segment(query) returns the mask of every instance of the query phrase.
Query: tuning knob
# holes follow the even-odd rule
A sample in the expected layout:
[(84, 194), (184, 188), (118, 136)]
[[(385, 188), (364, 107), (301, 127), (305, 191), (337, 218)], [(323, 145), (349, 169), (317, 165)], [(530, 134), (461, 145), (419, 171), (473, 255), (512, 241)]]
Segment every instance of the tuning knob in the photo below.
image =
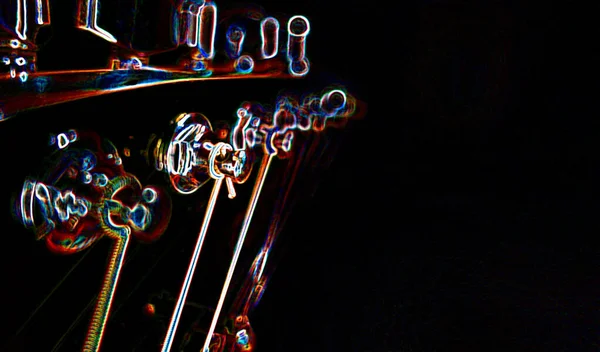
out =
[(289, 66), (288, 68), (290, 73), (294, 76), (303, 76), (307, 74), (310, 67), (308, 59), (306, 57), (306, 39), (310, 31), (310, 25), (308, 19), (303, 16), (294, 16), (288, 20), (288, 32), (287, 55)]
[(325, 92), (320, 99), (313, 99), (308, 102), (310, 111), (312, 111), (312, 128), (316, 131), (322, 131), (326, 126), (328, 121), (332, 119), (342, 118), (346, 118), (352, 115), (355, 109), (355, 102), (353, 98), (348, 96), (342, 89), (332, 89)]
[(238, 122), (235, 127), (232, 137), (232, 144), (239, 149), (262, 148), (267, 155), (278, 155), (283, 158), (291, 149), (294, 136), (294, 130), (297, 128), (298, 120), (296, 112), (284, 103), (280, 102), (275, 113), (265, 110), (258, 104), (253, 105), (245, 104), (238, 110)]
[(218, 179), (226, 177), (231, 196), (235, 194), (232, 188), (232, 183), (243, 183), (248, 178), (252, 168), (252, 155), (246, 149), (237, 149), (227, 143), (222, 142), (222, 137), (215, 133), (208, 119), (200, 113), (182, 113), (173, 122), (175, 128), (171, 138), (168, 142), (158, 141), (155, 150), (157, 169), (164, 171), (169, 175), (172, 185), (179, 193), (186, 194), (193, 193), (211, 179)]
[(232, 136), (232, 143), (235, 148), (247, 150), (259, 148), (263, 148), (264, 152), (270, 155), (278, 153), (273, 144), (277, 129), (274, 123), (272, 113), (258, 104), (253, 104), (245, 103), (238, 111), (238, 121), (234, 129), (234, 133)]
[(323, 113), (327, 116), (334, 116), (346, 106), (347, 102), (347, 97), (346, 93), (339, 89), (335, 89), (324, 93), (320, 101), (320, 106)]
[(297, 107), (297, 104), (286, 104), (277, 110), (274, 115), (274, 121), (275, 127), (279, 133), (284, 133), (289, 130), (297, 128), (298, 123), (296, 115), (295, 107)]

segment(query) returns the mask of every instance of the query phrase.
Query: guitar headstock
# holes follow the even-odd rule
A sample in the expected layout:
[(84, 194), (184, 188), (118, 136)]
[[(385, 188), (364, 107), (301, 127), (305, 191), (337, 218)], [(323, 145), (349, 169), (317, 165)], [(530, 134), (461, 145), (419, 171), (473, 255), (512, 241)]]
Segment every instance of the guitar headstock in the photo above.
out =
[[(310, 69), (306, 46), (310, 30), (310, 20), (302, 15), (271, 17), (262, 10), (253, 10), (241, 8), (237, 11), (225, 11), (225, 16), (221, 16), (216, 3), (209, 0), (160, 0), (158, 6), (136, 0), (108, 2), (97, 0), (78, 0), (75, 10), (76, 20), (66, 16), (53, 16), (50, 0), (33, 2), (18, 0), (3, 5), (0, 20), (9, 25), (0, 27), (0, 68), (0, 88), (4, 91), (0, 120), (5, 119), (20, 111), (112, 92), (169, 83), (187, 81), (260, 78), (294, 78), (306, 76)], [(105, 50), (93, 53), (75, 52), (79, 42), (96, 42)], [(45, 27), (51, 28), (53, 36), (44, 43), (37, 43), (38, 32)], [(65, 51), (65, 44), (74, 51), (72, 55)], [(40, 52), (44, 52), (43, 59), (38, 57)]]
[(94, 133), (70, 130), (51, 137), (51, 146), (57, 150), (49, 157), (54, 168), (46, 170), (38, 179), (30, 178), (25, 181), (14, 208), (18, 219), (26, 227), (34, 231), (38, 240), (45, 240), (50, 250), (56, 253), (67, 254), (78, 252), (89, 247), (102, 236), (113, 237), (131, 235), (144, 242), (152, 242), (163, 234), (169, 221), (171, 212), (171, 198), (160, 186), (143, 186), (135, 176), (126, 172), (116, 147), (109, 141), (101, 138)]

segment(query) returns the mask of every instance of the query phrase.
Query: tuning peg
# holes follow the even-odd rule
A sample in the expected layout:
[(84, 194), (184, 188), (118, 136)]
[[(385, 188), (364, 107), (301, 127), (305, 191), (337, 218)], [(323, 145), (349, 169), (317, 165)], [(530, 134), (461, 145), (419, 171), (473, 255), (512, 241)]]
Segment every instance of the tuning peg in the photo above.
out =
[[(244, 183), (251, 173), (253, 157), (249, 150), (245, 150), (246, 138), (240, 138), (238, 143), (242, 143), (242, 148), (233, 140), (235, 146), (222, 142), (223, 138), (214, 132), (210, 123), (206, 117), (199, 113), (182, 113), (173, 121), (174, 131), (169, 141), (157, 139), (154, 149), (155, 163), (159, 171), (165, 171), (168, 175), (175, 190), (183, 194), (193, 193), (211, 179), (215, 180), (225, 178), (230, 179), (224, 181), (229, 185), (230, 197), (235, 197), (235, 192), (230, 186), (229, 182)], [(238, 133), (242, 130), (234, 130)]]
[(234, 68), (238, 73), (243, 74), (247, 74), (252, 72), (254, 68), (254, 60), (248, 55), (243, 55), (241, 56), (235, 60), (234, 64)]
[(305, 54), (306, 43), (306, 39), (310, 31), (310, 25), (308, 19), (303, 16), (294, 16), (288, 20), (288, 32), (287, 55), (289, 66), (289, 72), (294, 76), (303, 76), (307, 74), (310, 67), (309, 62)]
[(278, 52), (279, 36), (279, 30), (280, 28), (278, 20), (272, 17), (265, 17), (261, 22), (261, 57), (264, 59), (268, 59), (272, 58), (276, 56)]
[[(120, 164), (113, 162), (119, 157), (113, 144), (107, 141), (101, 143), (98, 138), (92, 138), (87, 144), (98, 147), (94, 151), (76, 148), (62, 149), (52, 155), (59, 159), (54, 163), (56, 170), (49, 170), (46, 180), (26, 180), (21, 193), (20, 202), (16, 204), (22, 223), (36, 232), (37, 239), (45, 239), (48, 248), (55, 253), (69, 254), (81, 251), (89, 247), (97, 240), (106, 236), (114, 240), (101, 292), (99, 294), (84, 345), (83, 350), (93, 352), (98, 351), (123, 262), (131, 235), (143, 241), (153, 241), (163, 234), (170, 218), (171, 204), (170, 197), (160, 189), (153, 187), (143, 187), (136, 177), (125, 172)], [(81, 137), (73, 131), (55, 139), (71, 138), (72, 141)], [(83, 181), (78, 175), (84, 175)], [(88, 137), (90, 133), (82, 135)]]
[(273, 146), (279, 151), (285, 152), (286, 153), (290, 151), (291, 150), (292, 144), (294, 137), (294, 132), (290, 130), (286, 131), (288, 132), (282, 133), (278, 133), (274, 136), (273, 141)]
[(274, 121), (275, 127), (279, 133), (284, 133), (289, 130), (297, 128), (298, 124), (297, 111), (297, 104), (293, 105), (289, 105), (280, 107), (274, 114)]
[(320, 98), (315, 96), (304, 100), (304, 106), (301, 110), (306, 111), (305, 115), (309, 115), (312, 122), (312, 129), (316, 131), (321, 131), (325, 129), (328, 120), (339, 118), (346, 118), (350, 116), (354, 113), (356, 104), (354, 98), (348, 96), (344, 90), (340, 89), (329, 89)]
[(335, 89), (324, 93), (320, 101), (320, 107), (323, 112), (326, 116), (335, 116), (338, 112), (342, 111), (347, 104), (348, 99), (346, 93), (339, 89)]

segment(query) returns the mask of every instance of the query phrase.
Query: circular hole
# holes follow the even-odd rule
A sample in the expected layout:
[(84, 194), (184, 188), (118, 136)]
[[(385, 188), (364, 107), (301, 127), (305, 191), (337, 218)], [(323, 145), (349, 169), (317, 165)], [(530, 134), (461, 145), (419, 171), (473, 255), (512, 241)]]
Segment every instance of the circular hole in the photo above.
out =
[(302, 16), (293, 16), (289, 21), (288, 26), (288, 30), (291, 35), (298, 36), (303, 36), (307, 35), (310, 29), (310, 27), (309, 22), (307, 18)]
[(309, 70), (309, 65), (308, 61), (304, 59), (305, 60), (294, 61), (290, 63), (290, 72), (292, 75), (301, 76), (307, 74)]
[(152, 203), (156, 200), (157, 196), (157, 192), (154, 190), (150, 188), (147, 188), (143, 190), (142, 195), (143, 198), (146, 203)]
[(218, 131), (218, 136), (220, 139), (224, 139), (227, 138), (228, 134), (228, 130), (224, 128)]
[(254, 64), (252, 58), (246, 55), (242, 56), (237, 60), (236, 69), (239, 73), (248, 73), (252, 71)]
[(346, 104), (347, 98), (344, 92), (340, 90), (332, 90), (324, 95), (321, 105), (324, 110), (328, 113), (334, 113), (339, 110), (343, 108)]

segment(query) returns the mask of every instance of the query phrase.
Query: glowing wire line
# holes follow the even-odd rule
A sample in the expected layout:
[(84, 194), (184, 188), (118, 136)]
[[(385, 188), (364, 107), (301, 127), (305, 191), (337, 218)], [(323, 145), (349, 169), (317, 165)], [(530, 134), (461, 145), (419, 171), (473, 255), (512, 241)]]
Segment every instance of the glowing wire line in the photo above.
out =
[[(141, 285), (150, 275), (154, 269), (159, 263), (175, 246), (178, 242), (173, 242), (160, 256), (148, 269), (146, 273), (137, 283), (134, 288), (130, 290), (129, 294), (125, 298), (121, 300), (121, 304), (113, 311), (112, 316), (114, 320), (120, 310), (137, 290)], [(131, 254), (129, 256), (131, 259)]]
[(64, 340), (67, 336), (68, 334), (72, 332), (74, 328), (78, 325), (79, 321), (83, 318), (85, 314), (88, 310), (94, 303), (97, 300), (95, 299), (99, 296), (94, 296), (89, 302), (83, 309), (77, 317), (72, 323), (67, 330), (61, 337), (54, 346), (51, 352), (55, 352), (59, 350), (59, 349), (62, 345)]
[[(235, 74), (237, 75), (188, 78), (180, 78), (168, 79), (160, 81), (154, 81), (127, 86), (121, 86), (116, 88), (104, 89), (80, 89), (75, 91), (35, 94), (20, 95), (19, 98), (11, 97), (10, 100), (4, 99), (4, 117), (0, 117), (0, 123), (14, 117), (17, 112), (26, 111), (42, 107), (51, 106), (67, 102), (123, 91), (133, 90), (142, 88), (159, 86), (169, 84), (194, 82), (214, 80), (222, 80), (245, 79), (251, 78), (255, 79), (270, 78), (276, 78), (282, 75), (278, 73), (262, 73), (258, 74), (252, 74), (252, 76)], [(22, 100), (27, 99), (27, 106), (22, 106)], [(110, 70), (93, 70), (101, 73)], [(44, 75), (40, 74), (35, 77)]]
[[(250, 305), (254, 305), (257, 303), (252, 302), (253, 293), (266, 267), (267, 259), (276, 238), (279, 234), (281, 230), (281, 225), (286, 222), (289, 212), (286, 213), (282, 220), (281, 214), (287, 199), (291, 190), (300, 167), (312, 154), (314, 150), (315, 143), (313, 142), (309, 152), (306, 153), (307, 146), (306, 143), (297, 154), (296, 161), (293, 167), (288, 163), (288, 169), (285, 174), (287, 176), (281, 184), (282, 189), (287, 184), (285, 192), (281, 191), (277, 199), (267, 237), (256, 258), (262, 257), (261, 267), (259, 271), (259, 275), (256, 275), (256, 269), (253, 264), (250, 276), (247, 280), (252, 282), (252, 286), (250, 289), (250, 294), (245, 298), (246, 302), (243, 304), (244, 299), (240, 298), (234, 305), (234, 311), (237, 311), (239, 306), (243, 306), (241, 315), (247, 315), (250, 309)], [(288, 170), (292, 167), (293, 171)], [(314, 135), (310, 134), (309, 138)]]
[(212, 338), (220, 313), (222, 309), (237, 262), (240, 255), (249, 226), (259, 197), (270, 165), (273, 158), (276, 154), (271, 154), (264, 157), (258, 174), (257, 179), (246, 214), (235, 249), (232, 261), (229, 268), (219, 301), (214, 313), (210, 328), (207, 335), (204, 345), (201, 352), (209, 352), (208, 348)]
[[(88, 310), (97, 300), (100, 295), (98, 294), (91, 298), (88, 304), (82, 309), (80, 313), (61, 337), (56, 343), (51, 351), (51, 352), (55, 352), (59, 350), (63, 343), (65, 339), (75, 328)], [(129, 264), (133, 260), (132, 258), (136, 256), (139, 250), (139, 247), (134, 250), (133, 254), (129, 255), (125, 265)]]
[(170, 351), (178, 325), (179, 321), (185, 302), (202, 247), (210, 222), (223, 180), (222, 178), (215, 180), (214, 184), (201, 228), (193, 254), (189, 265), (188, 270), (177, 301), (175, 308), (161, 351), (166, 352)]
[(123, 262), (127, 249), (130, 237), (128, 232), (127, 234), (116, 238), (113, 247), (109, 263), (107, 269), (102, 289), (98, 297), (97, 302), (83, 348), (83, 352), (95, 352), (99, 351), (105, 327), (113, 300), (114, 295), (121, 271)]
[[(31, 320), (57, 290), (66, 280), (70, 275), (79, 265), (86, 257), (91, 251), (91, 248), (83, 254), (79, 259), (63, 277), (54, 287), (30, 315), (28, 319), (26, 320), (15, 334), (15, 336), (19, 335)], [(96, 242), (91, 246), (95, 246)]]

